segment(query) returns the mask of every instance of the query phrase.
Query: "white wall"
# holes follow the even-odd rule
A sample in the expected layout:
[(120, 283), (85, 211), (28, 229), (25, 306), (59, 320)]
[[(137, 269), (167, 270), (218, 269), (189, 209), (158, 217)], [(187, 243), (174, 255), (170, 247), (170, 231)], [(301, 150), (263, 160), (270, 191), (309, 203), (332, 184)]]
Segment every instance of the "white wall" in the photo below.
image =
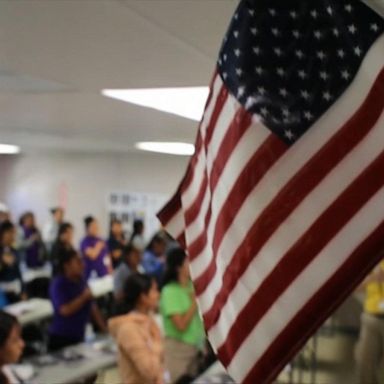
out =
[(50, 155), (29, 154), (17, 156), (0, 156), (0, 201), (4, 201), (10, 207), (14, 221), (26, 210), (34, 210), (40, 227), (48, 219), (48, 208), (57, 205), (63, 200), (67, 200), (66, 219), (75, 224), (77, 241), (83, 234), (83, 218), (88, 214), (92, 214), (100, 220), (104, 234), (107, 229), (106, 199), (109, 192), (115, 190), (158, 193), (171, 195), (177, 187), (184, 173), (188, 159), (183, 157), (143, 154), (115, 155), (102, 154), (98, 155), (70, 154)]

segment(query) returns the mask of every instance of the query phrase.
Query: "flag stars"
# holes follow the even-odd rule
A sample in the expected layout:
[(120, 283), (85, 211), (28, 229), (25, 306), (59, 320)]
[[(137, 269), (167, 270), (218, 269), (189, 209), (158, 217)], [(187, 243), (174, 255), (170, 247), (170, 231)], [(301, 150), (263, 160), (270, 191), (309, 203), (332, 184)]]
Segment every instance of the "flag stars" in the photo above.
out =
[(282, 87), (279, 91), (279, 93), (282, 97), (286, 98), (288, 96), (288, 92), (287, 89), (283, 88)]
[(323, 36), (322, 32), (318, 30), (317, 29), (314, 33), (314, 35), (317, 40), (321, 40), (321, 39)]
[(239, 31), (234, 31), (233, 34), (235, 38), (238, 38), (239, 36)]
[(250, 30), (252, 35), (256, 36), (258, 33), (258, 29), (256, 28), (251, 28)]
[(305, 100), (309, 100), (310, 99), (310, 95), (308, 91), (306, 90), (302, 90), (300, 93), (301, 97)]
[(327, 9), (328, 14), (332, 16), (334, 12), (332, 7), (330, 6), (328, 6)]
[(329, 79), (329, 74), (325, 71), (321, 71), (320, 74), (320, 78), (325, 81)]
[(224, 80), (226, 80), (228, 78), (228, 74), (225, 72), (224, 71), (222, 75)]
[(269, 112), (267, 108), (265, 107), (264, 107), (260, 109), (260, 114), (265, 117), (269, 114)]
[(345, 51), (343, 49), (339, 49), (337, 52), (338, 57), (342, 58), (342, 60), (345, 56)]
[(275, 27), (276, 28), (272, 28), (271, 31), (274, 36), (277, 37), (281, 34), (280, 33), (279, 29)]
[(274, 53), (277, 55), (275, 56), (281, 57), (283, 54), (283, 50), (281, 48), (277, 47), (275, 48), (274, 49)]
[(251, 17), (252, 17), (256, 14), (255, 13), (254, 9), (248, 9), (248, 12)]
[(255, 97), (251, 96), (247, 98), (245, 106), (246, 109), (250, 109), (251, 108), (256, 104), (257, 100)]
[(305, 56), (303, 52), (304, 51), (298, 50), (295, 51), (296, 56), (300, 59), (303, 59)]
[(375, 32), (378, 32), (379, 30), (379, 26), (375, 23), (374, 23), (370, 25), (370, 29)]
[(350, 33), (354, 35), (355, 33), (356, 35), (357, 30), (356, 26), (353, 24), (352, 24), (348, 26), (348, 30)]
[(361, 48), (358, 46), (356, 47), (355, 47), (354, 51), (355, 55), (359, 57), (361, 56), (363, 52)]
[(346, 4), (348, 5), (345, 5), (344, 9), (349, 13), (351, 13), (353, 10), (353, 8), (351, 4)]
[(341, 73), (342, 78), (346, 80), (349, 80), (351, 76), (351, 75), (348, 70), (343, 70)]
[(324, 100), (326, 100), (328, 102), (332, 100), (332, 95), (329, 93), (331, 92), (325, 91), (322, 96)]
[(243, 86), (241, 86), (238, 88), (237, 97), (240, 98), (243, 96), (244, 96), (245, 92), (245, 87)]
[(272, 17), (275, 17), (277, 15), (277, 11), (273, 8), (271, 8), (270, 7), (269, 12)]
[(235, 56), (238, 57), (241, 55), (241, 50), (239, 49), (235, 49), (234, 52)]
[(312, 10), (310, 13), (312, 17), (312, 18), (317, 19), (318, 17), (318, 12), (316, 10)]
[(299, 70), (298, 73), (299, 78), (303, 80), (307, 78), (308, 75), (307, 74), (304, 70)]
[(255, 68), (255, 70), (258, 75), (262, 75), (264, 73), (264, 69), (260, 66), (259, 66)]
[(292, 33), (295, 38), (298, 39), (301, 37), (301, 33), (297, 30), (293, 30)]
[(317, 55), (318, 58), (322, 61), (326, 59), (326, 54), (322, 51), (318, 51), (316, 55)]
[(290, 130), (285, 130), (284, 132), (284, 136), (290, 141), (292, 141), (295, 137), (294, 133)]
[(334, 36), (339, 37), (340, 33), (338, 29), (337, 28), (333, 28), (333, 31), (332, 31), (334, 35)]
[(285, 71), (282, 67), (278, 67), (276, 71), (279, 76), (281, 77), (285, 76)]
[(310, 111), (304, 111), (304, 118), (309, 121), (311, 121), (314, 117)]
[(286, 118), (288, 118), (290, 116), (290, 112), (288, 108), (284, 108), (282, 111), (282, 115)]
[(263, 87), (258, 87), (257, 90), (260, 95), (263, 96), (266, 94), (266, 89)]
[(289, 13), (291, 18), (293, 19), (297, 19), (298, 16), (296, 11), (292, 11)]
[(243, 73), (243, 70), (240, 68), (236, 68), (236, 73), (238, 77), (241, 77)]
[(261, 55), (261, 48), (259, 46), (255, 46), (254, 48), (253, 46), (253, 53), (258, 56)]

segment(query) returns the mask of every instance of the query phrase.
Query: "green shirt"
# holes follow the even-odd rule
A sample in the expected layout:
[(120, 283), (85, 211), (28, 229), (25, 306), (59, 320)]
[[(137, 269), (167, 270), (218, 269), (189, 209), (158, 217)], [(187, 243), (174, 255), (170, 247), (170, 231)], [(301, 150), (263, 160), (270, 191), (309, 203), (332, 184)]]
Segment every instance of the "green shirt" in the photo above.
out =
[(193, 292), (193, 288), (192, 284), (185, 287), (176, 282), (173, 282), (166, 285), (162, 290), (160, 304), (160, 309), (163, 320), (165, 336), (199, 347), (201, 346), (205, 338), (203, 323), (197, 310), (186, 330), (182, 331), (178, 330), (171, 319), (172, 316), (177, 314), (184, 315), (192, 305), (191, 293)]

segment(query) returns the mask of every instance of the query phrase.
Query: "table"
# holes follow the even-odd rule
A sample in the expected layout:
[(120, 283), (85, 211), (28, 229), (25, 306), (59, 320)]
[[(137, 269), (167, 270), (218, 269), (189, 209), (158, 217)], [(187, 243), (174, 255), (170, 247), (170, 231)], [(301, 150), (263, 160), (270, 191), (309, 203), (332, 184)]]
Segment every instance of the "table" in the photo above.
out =
[(112, 339), (108, 337), (104, 337), (92, 343), (83, 343), (73, 346), (65, 348), (62, 350), (53, 354), (41, 356), (26, 360), (22, 367), (14, 366), (10, 368), (20, 377), (19, 371), (28, 367), (33, 367), (33, 377), (27, 377), (25, 381), (31, 384), (44, 384), (46, 383), (65, 384), (77, 382), (84, 378), (91, 376), (102, 370), (116, 365), (117, 357), (117, 349)]
[(22, 269), (22, 275), (24, 283), (28, 283), (36, 279), (43, 278), (51, 279), (52, 275), (52, 268), (47, 262), (43, 267), (34, 269), (30, 268), (25, 267), (27, 266), (22, 266), (21, 271)]
[(34, 298), (29, 300), (9, 305), (4, 308), (5, 311), (17, 317), (18, 320), (22, 326), (25, 326), (33, 323), (40, 322), (52, 316), (53, 314), (53, 308), (51, 303), (49, 300), (45, 299)]

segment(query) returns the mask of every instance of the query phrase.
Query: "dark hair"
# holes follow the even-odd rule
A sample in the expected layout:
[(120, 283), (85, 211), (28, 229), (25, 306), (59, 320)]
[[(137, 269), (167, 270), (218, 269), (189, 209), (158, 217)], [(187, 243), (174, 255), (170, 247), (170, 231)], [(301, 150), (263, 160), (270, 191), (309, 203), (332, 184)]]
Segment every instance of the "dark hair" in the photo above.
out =
[(121, 226), (122, 222), (122, 221), (116, 218), (112, 218), (110, 221), (109, 232), (109, 236), (110, 238), (113, 237), (112, 230), (113, 225), (116, 224), (120, 224)]
[(58, 255), (57, 266), (57, 270), (59, 274), (63, 274), (64, 272), (65, 265), (71, 261), (74, 258), (78, 257), (78, 254), (76, 250), (72, 249), (66, 249), (59, 253)]
[(88, 229), (91, 224), (91, 223), (95, 221), (95, 218), (92, 216), (86, 216), (84, 219), (85, 228)]
[(4, 346), (6, 342), (9, 337), (13, 327), (19, 324), (17, 318), (14, 316), (6, 312), (2, 311), (0, 311), (0, 348)]
[(154, 281), (152, 277), (146, 274), (135, 273), (129, 276), (126, 281), (124, 287), (124, 300), (125, 308), (124, 308), (126, 312), (132, 311), (136, 306), (141, 294), (147, 294), (150, 290)]
[(146, 250), (153, 250), (154, 244), (159, 243), (167, 244), (164, 238), (160, 233), (156, 233), (152, 238), (147, 246)]
[(24, 222), (26, 218), (30, 216), (30, 217), (34, 218), (34, 216), (33, 212), (29, 211), (28, 211), (24, 213), (23, 213), (20, 218), (19, 221), (19, 225), (22, 226), (24, 225)]
[[(1, 242), (3, 237), (4, 233), (14, 229), (14, 225), (11, 221), (7, 220), (2, 223), (1, 222), (0, 229), (0, 242)], [(1, 247), (1, 244), (0, 245)]]
[(182, 248), (176, 247), (178, 248), (172, 248), (167, 254), (165, 270), (162, 284), (163, 286), (171, 282), (178, 281), (178, 270), (183, 264), (187, 256), (185, 252)]
[(59, 240), (61, 236), (65, 233), (70, 229), (73, 229), (73, 225), (70, 223), (66, 222), (61, 224), (60, 224), (57, 237), (57, 240)]
[(133, 225), (133, 235), (139, 234), (143, 231), (144, 227), (144, 224), (142, 220), (140, 219), (135, 219)]

